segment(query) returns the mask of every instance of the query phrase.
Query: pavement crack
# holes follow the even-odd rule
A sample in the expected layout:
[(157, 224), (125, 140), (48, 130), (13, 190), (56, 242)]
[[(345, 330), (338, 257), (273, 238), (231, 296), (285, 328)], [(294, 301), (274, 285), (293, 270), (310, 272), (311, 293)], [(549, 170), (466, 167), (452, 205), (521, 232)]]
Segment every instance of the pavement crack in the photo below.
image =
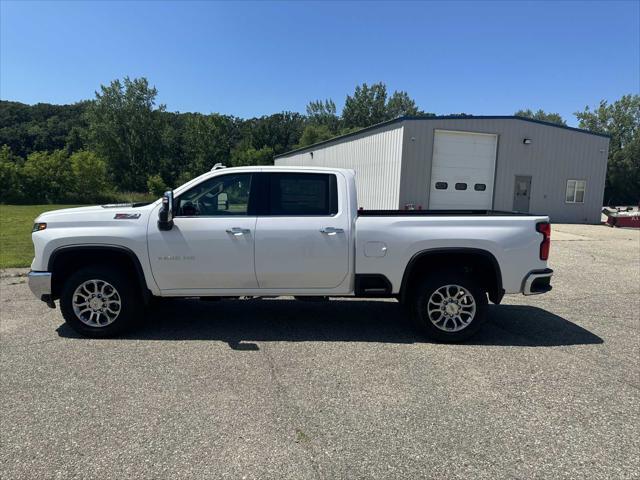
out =
[[(265, 358), (271, 381), (275, 388), (278, 400), (278, 404), (282, 405), (288, 412), (288, 416), (293, 419), (302, 418), (299, 410), (291, 400), (287, 392), (286, 388), (280, 380), (275, 361), (269, 352), (269, 348), (263, 346), (261, 350)], [(312, 445), (311, 438), (298, 426), (294, 426), (292, 430), (289, 425), (285, 425), (285, 436), (289, 437), (290, 431), (295, 434), (295, 443), (299, 445), (306, 452), (315, 478), (322, 478), (314, 449)]]

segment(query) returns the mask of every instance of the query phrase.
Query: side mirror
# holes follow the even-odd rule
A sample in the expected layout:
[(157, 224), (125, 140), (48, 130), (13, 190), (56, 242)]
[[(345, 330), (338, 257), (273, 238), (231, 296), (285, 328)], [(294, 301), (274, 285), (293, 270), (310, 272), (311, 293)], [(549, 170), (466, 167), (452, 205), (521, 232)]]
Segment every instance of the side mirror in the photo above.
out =
[(163, 194), (162, 200), (162, 206), (159, 212), (158, 217), (158, 229), (166, 231), (171, 230), (173, 226), (173, 191), (168, 191)]

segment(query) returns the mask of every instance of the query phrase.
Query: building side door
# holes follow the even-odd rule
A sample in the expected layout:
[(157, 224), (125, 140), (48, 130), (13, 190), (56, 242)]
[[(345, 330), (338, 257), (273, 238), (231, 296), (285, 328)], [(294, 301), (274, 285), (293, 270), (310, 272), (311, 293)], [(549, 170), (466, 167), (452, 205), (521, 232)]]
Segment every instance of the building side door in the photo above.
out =
[(530, 197), (532, 177), (530, 176), (516, 176), (515, 179), (513, 209), (515, 212), (529, 213), (530, 205)]

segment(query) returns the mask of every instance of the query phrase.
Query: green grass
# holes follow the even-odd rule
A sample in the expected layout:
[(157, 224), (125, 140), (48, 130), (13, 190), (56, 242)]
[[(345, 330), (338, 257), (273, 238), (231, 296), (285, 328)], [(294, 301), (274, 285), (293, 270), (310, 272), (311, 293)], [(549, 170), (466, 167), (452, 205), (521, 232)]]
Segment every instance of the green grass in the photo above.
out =
[(31, 238), (31, 233), (34, 219), (42, 212), (63, 208), (74, 207), (79, 205), (0, 205), (0, 268), (17, 267), (28, 267), (31, 263), (34, 253)]

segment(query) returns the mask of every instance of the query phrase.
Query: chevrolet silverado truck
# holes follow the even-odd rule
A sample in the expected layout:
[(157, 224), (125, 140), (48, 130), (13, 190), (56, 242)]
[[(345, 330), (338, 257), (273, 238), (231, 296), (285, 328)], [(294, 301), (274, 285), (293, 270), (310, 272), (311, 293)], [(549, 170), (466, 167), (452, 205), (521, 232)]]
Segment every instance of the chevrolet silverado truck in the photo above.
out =
[(462, 341), (477, 332), (485, 319), (488, 301), (499, 304), (505, 293), (531, 295), (549, 291), (552, 272), (547, 266), (550, 243), (549, 217), (490, 211), (391, 211), (358, 209), (355, 172), (343, 169), (298, 167), (242, 167), (216, 169), (192, 180), (150, 204), (120, 204), (65, 209), (43, 213), (34, 222), (32, 238), (36, 251), (27, 280), (34, 295), (54, 309), (57, 299), (65, 321), (80, 334), (91, 337), (113, 336), (134, 325), (144, 315), (144, 307), (157, 297), (199, 297), (203, 299), (287, 296), (299, 298), (362, 297), (397, 298), (406, 308), (418, 327), (431, 338), (445, 342)]

